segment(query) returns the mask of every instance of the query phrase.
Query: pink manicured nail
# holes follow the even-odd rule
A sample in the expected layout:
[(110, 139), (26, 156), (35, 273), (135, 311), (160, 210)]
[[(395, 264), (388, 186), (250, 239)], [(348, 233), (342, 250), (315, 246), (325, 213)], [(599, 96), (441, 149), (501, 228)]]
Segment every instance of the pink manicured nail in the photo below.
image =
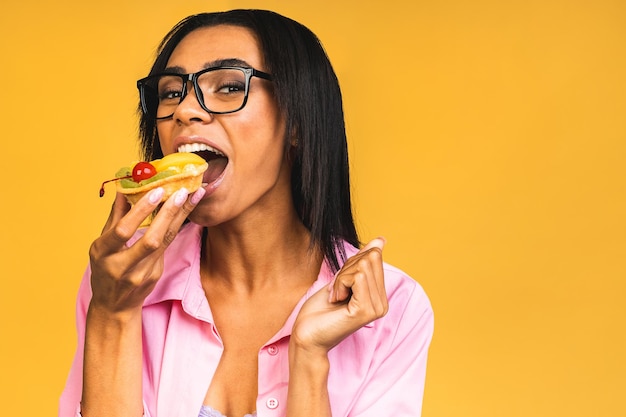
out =
[(188, 195), (188, 191), (186, 188), (182, 188), (176, 192), (174, 196), (174, 205), (178, 207), (182, 206), (186, 200)]
[(148, 197), (148, 201), (152, 204), (156, 204), (161, 201), (162, 198), (164, 193), (164, 189), (161, 187), (159, 187), (155, 189), (150, 191)]
[(205, 189), (201, 187), (197, 191), (193, 193), (190, 199), (190, 202), (194, 205), (198, 204), (201, 200), (204, 195), (205, 195), (206, 191)]

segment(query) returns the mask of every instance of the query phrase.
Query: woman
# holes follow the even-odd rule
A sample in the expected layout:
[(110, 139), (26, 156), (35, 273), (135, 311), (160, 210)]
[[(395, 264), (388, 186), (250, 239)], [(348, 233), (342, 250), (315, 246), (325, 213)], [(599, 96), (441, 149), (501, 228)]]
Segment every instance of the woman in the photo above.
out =
[(146, 229), (139, 226), (158, 207), (163, 190), (155, 189), (131, 208), (119, 193), (102, 234), (90, 248), (90, 263), (79, 292), (78, 319), (79, 348), (61, 400), (60, 416), (190, 416), (342, 416), (420, 415), (428, 345), (432, 335), (432, 309), (421, 287), (402, 272), (382, 262), (383, 239), (375, 239), (360, 249), (351, 211), (347, 151), (340, 90), (334, 72), (317, 38), (304, 26), (270, 11), (237, 10), (192, 16), (180, 22), (163, 40), (149, 76), (138, 82), (142, 106), (141, 133), (146, 161), (174, 152), (195, 151), (210, 162), (202, 188), (190, 195), (184, 188), (168, 199)]

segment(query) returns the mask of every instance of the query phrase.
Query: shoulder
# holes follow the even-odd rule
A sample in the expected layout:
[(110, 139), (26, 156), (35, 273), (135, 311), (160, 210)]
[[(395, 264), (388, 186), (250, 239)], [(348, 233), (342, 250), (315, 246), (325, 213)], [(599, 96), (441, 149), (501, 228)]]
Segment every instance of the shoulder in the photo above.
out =
[[(329, 376), (329, 390), (334, 408), (341, 410), (348, 410), (355, 415), (385, 415), (398, 414), (407, 415), (409, 409), (413, 415), (419, 415), (426, 365), (426, 359), (434, 328), (434, 317), (430, 301), (422, 286), (414, 279), (402, 270), (388, 263), (383, 263), (386, 293), (389, 303), (389, 310), (385, 316), (364, 326), (349, 336), (328, 353), (331, 365)], [(347, 256), (352, 256), (358, 251), (354, 248), (346, 247)]]
[(400, 269), (390, 264), (384, 264), (385, 286), (389, 304), (389, 309), (387, 314), (373, 324), (377, 334), (386, 338), (391, 336), (389, 348), (393, 350), (393, 345), (410, 339), (416, 344), (429, 343), (432, 336), (434, 315), (430, 300), (423, 287), (414, 279)]
[(384, 263), (383, 267), (384, 271), (386, 289), (389, 300), (394, 300), (400, 303), (409, 302), (411, 298), (425, 309), (431, 309), (430, 301), (424, 289), (417, 280), (411, 277), (402, 270), (390, 264)]

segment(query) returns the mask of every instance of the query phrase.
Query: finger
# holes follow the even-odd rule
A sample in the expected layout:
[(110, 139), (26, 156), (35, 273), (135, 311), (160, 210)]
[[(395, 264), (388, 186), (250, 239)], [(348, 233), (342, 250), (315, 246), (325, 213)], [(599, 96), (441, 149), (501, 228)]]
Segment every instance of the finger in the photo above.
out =
[[(355, 266), (364, 255), (373, 249), (377, 250), (381, 252), (386, 242), (386, 240), (382, 237), (378, 237), (369, 242), (354, 255), (347, 259), (340, 271), (338, 272), (337, 276), (342, 273), (345, 273)], [(335, 279), (329, 286), (329, 302), (334, 302), (346, 299), (350, 294), (346, 289), (338, 285), (336, 277)]]
[(332, 303), (342, 302), (348, 299), (351, 295), (351, 288), (354, 284), (354, 274), (350, 271), (343, 271), (342, 269), (341, 273), (336, 276), (331, 286), (328, 301)]
[(372, 264), (372, 256), (379, 252), (373, 252), (359, 258), (352, 274), (352, 281), (350, 289), (352, 293), (351, 302), (356, 301), (364, 305), (368, 304), (372, 304), (373, 296), (370, 294), (372, 291), (377, 292), (377, 287), (374, 276), (374, 268)]
[(373, 239), (369, 242), (355, 254), (351, 257), (347, 259), (342, 268), (342, 270), (352, 267), (359, 260), (362, 255), (370, 250), (374, 249), (378, 249), (382, 251), (383, 248), (386, 242), (385, 238), (380, 237)]
[(121, 200), (126, 198), (120, 194), (117, 195), (111, 219), (111, 223), (98, 241), (99, 249), (106, 253), (116, 252), (123, 248), (136, 232), (143, 222), (149, 217), (159, 204), (164, 191), (162, 187), (159, 187), (150, 191), (128, 210), (126, 204)]
[(363, 253), (355, 256), (351, 264), (348, 268), (342, 270), (337, 276), (330, 294), (329, 295), (329, 302), (340, 302), (349, 300), (349, 308), (353, 313), (359, 310), (363, 310), (363, 314), (373, 319), (384, 315), (388, 309), (388, 302), (384, 282), (384, 277), (382, 257), (382, 253), (378, 246), (374, 246)]
[(365, 247), (361, 249), (361, 253), (369, 253), (369, 258), (372, 263), (372, 273), (367, 275), (370, 280), (370, 285), (372, 289), (376, 289), (376, 294), (372, 293), (373, 298), (372, 301), (377, 310), (386, 313), (388, 306), (388, 302), (386, 294), (386, 290), (384, 284), (384, 277), (382, 257), (382, 251), (386, 243), (386, 239), (383, 237), (379, 237), (370, 241)]
[[(344, 300), (345, 304), (343, 308), (344, 313), (353, 326), (358, 328), (378, 318), (382, 308), (382, 304), (379, 298), (375, 284), (372, 288), (372, 281), (369, 277), (373, 273), (368, 265), (361, 265), (358, 271), (343, 276), (338, 278), (338, 288), (337, 295), (341, 296), (344, 290), (350, 291), (350, 296), (348, 300)], [(364, 259), (361, 263), (368, 263)]]
[(126, 198), (120, 193), (116, 193), (116, 196), (113, 203), (107, 220), (100, 234), (104, 234), (106, 231), (129, 211), (131, 207)]
[(359, 271), (355, 274), (353, 286), (351, 288), (352, 295), (348, 304), (348, 309), (351, 314), (357, 316), (364, 316), (367, 318), (373, 316), (375, 310), (375, 306), (380, 303), (376, 301), (377, 288), (373, 278), (373, 273), (369, 259), (362, 259), (359, 263)]
[(350, 290), (350, 296), (346, 306), (346, 310), (349, 316), (356, 320), (359, 325), (364, 325), (384, 315), (387, 311), (387, 304), (386, 293), (383, 286), (382, 293), (379, 288), (377, 280), (382, 276), (382, 260), (379, 249), (369, 250), (367, 255), (360, 258), (356, 266), (347, 274), (338, 278), (338, 296), (341, 296), (343, 291)]
[(386, 313), (388, 309), (388, 302), (384, 280), (384, 274), (382, 252), (377, 246), (368, 252), (368, 263), (369, 271), (367, 275), (368, 285), (370, 291), (371, 303), (375, 313), (376, 317), (380, 317)]
[[(206, 192), (205, 188), (200, 188), (193, 193), (187, 196), (186, 194), (184, 199), (181, 195), (181, 200), (183, 203), (179, 210), (174, 212), (172, 218), (165, 240), (166, 245), (169, 245), (180, 229), (181, 226), (204, 196)], [(178, 207), (180, 202), (174, 204)]]
[(163, 257), (161, 252), (153, 252), (144, 257), (126, 265), (126, 280), (136, 287), (152, 287), (161, 276), (163, 271)]
[(358, 253), (363, 253), (373, 248), (377, 248), (381, 250), (382, 251), (386, 242), (386, 241), (384, 237), (380, 237), (373, 239), (364, 246)]
[(197, 190), (191, 197), (186, 189), (182, 188), (173, 194), (161, 207), (158, 213), (152, 221), (150, 226), (140, 240), (134, 244), (132, 249), (138, 251), (137, 256), (145, 257), (150, 253), (155, 252), (160, 254), (172, 243), (184, 221), (201, 199), (205, 192), (202, 188)]

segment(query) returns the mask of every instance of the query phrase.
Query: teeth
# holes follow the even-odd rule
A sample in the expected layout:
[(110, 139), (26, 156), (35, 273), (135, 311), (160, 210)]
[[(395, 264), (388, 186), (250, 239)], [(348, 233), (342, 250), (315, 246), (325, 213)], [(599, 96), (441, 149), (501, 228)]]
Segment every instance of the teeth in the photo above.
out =
[(209, 151), (214, 153), (218, 155), (224, 156), (224, 154), (216, 149), (210, 146), (203, 143), (193, 143), (189, 144), (184, 144), (178, 147), (177, 151), (180, 152), (190, 152), (188, 153), (203, 151)]

